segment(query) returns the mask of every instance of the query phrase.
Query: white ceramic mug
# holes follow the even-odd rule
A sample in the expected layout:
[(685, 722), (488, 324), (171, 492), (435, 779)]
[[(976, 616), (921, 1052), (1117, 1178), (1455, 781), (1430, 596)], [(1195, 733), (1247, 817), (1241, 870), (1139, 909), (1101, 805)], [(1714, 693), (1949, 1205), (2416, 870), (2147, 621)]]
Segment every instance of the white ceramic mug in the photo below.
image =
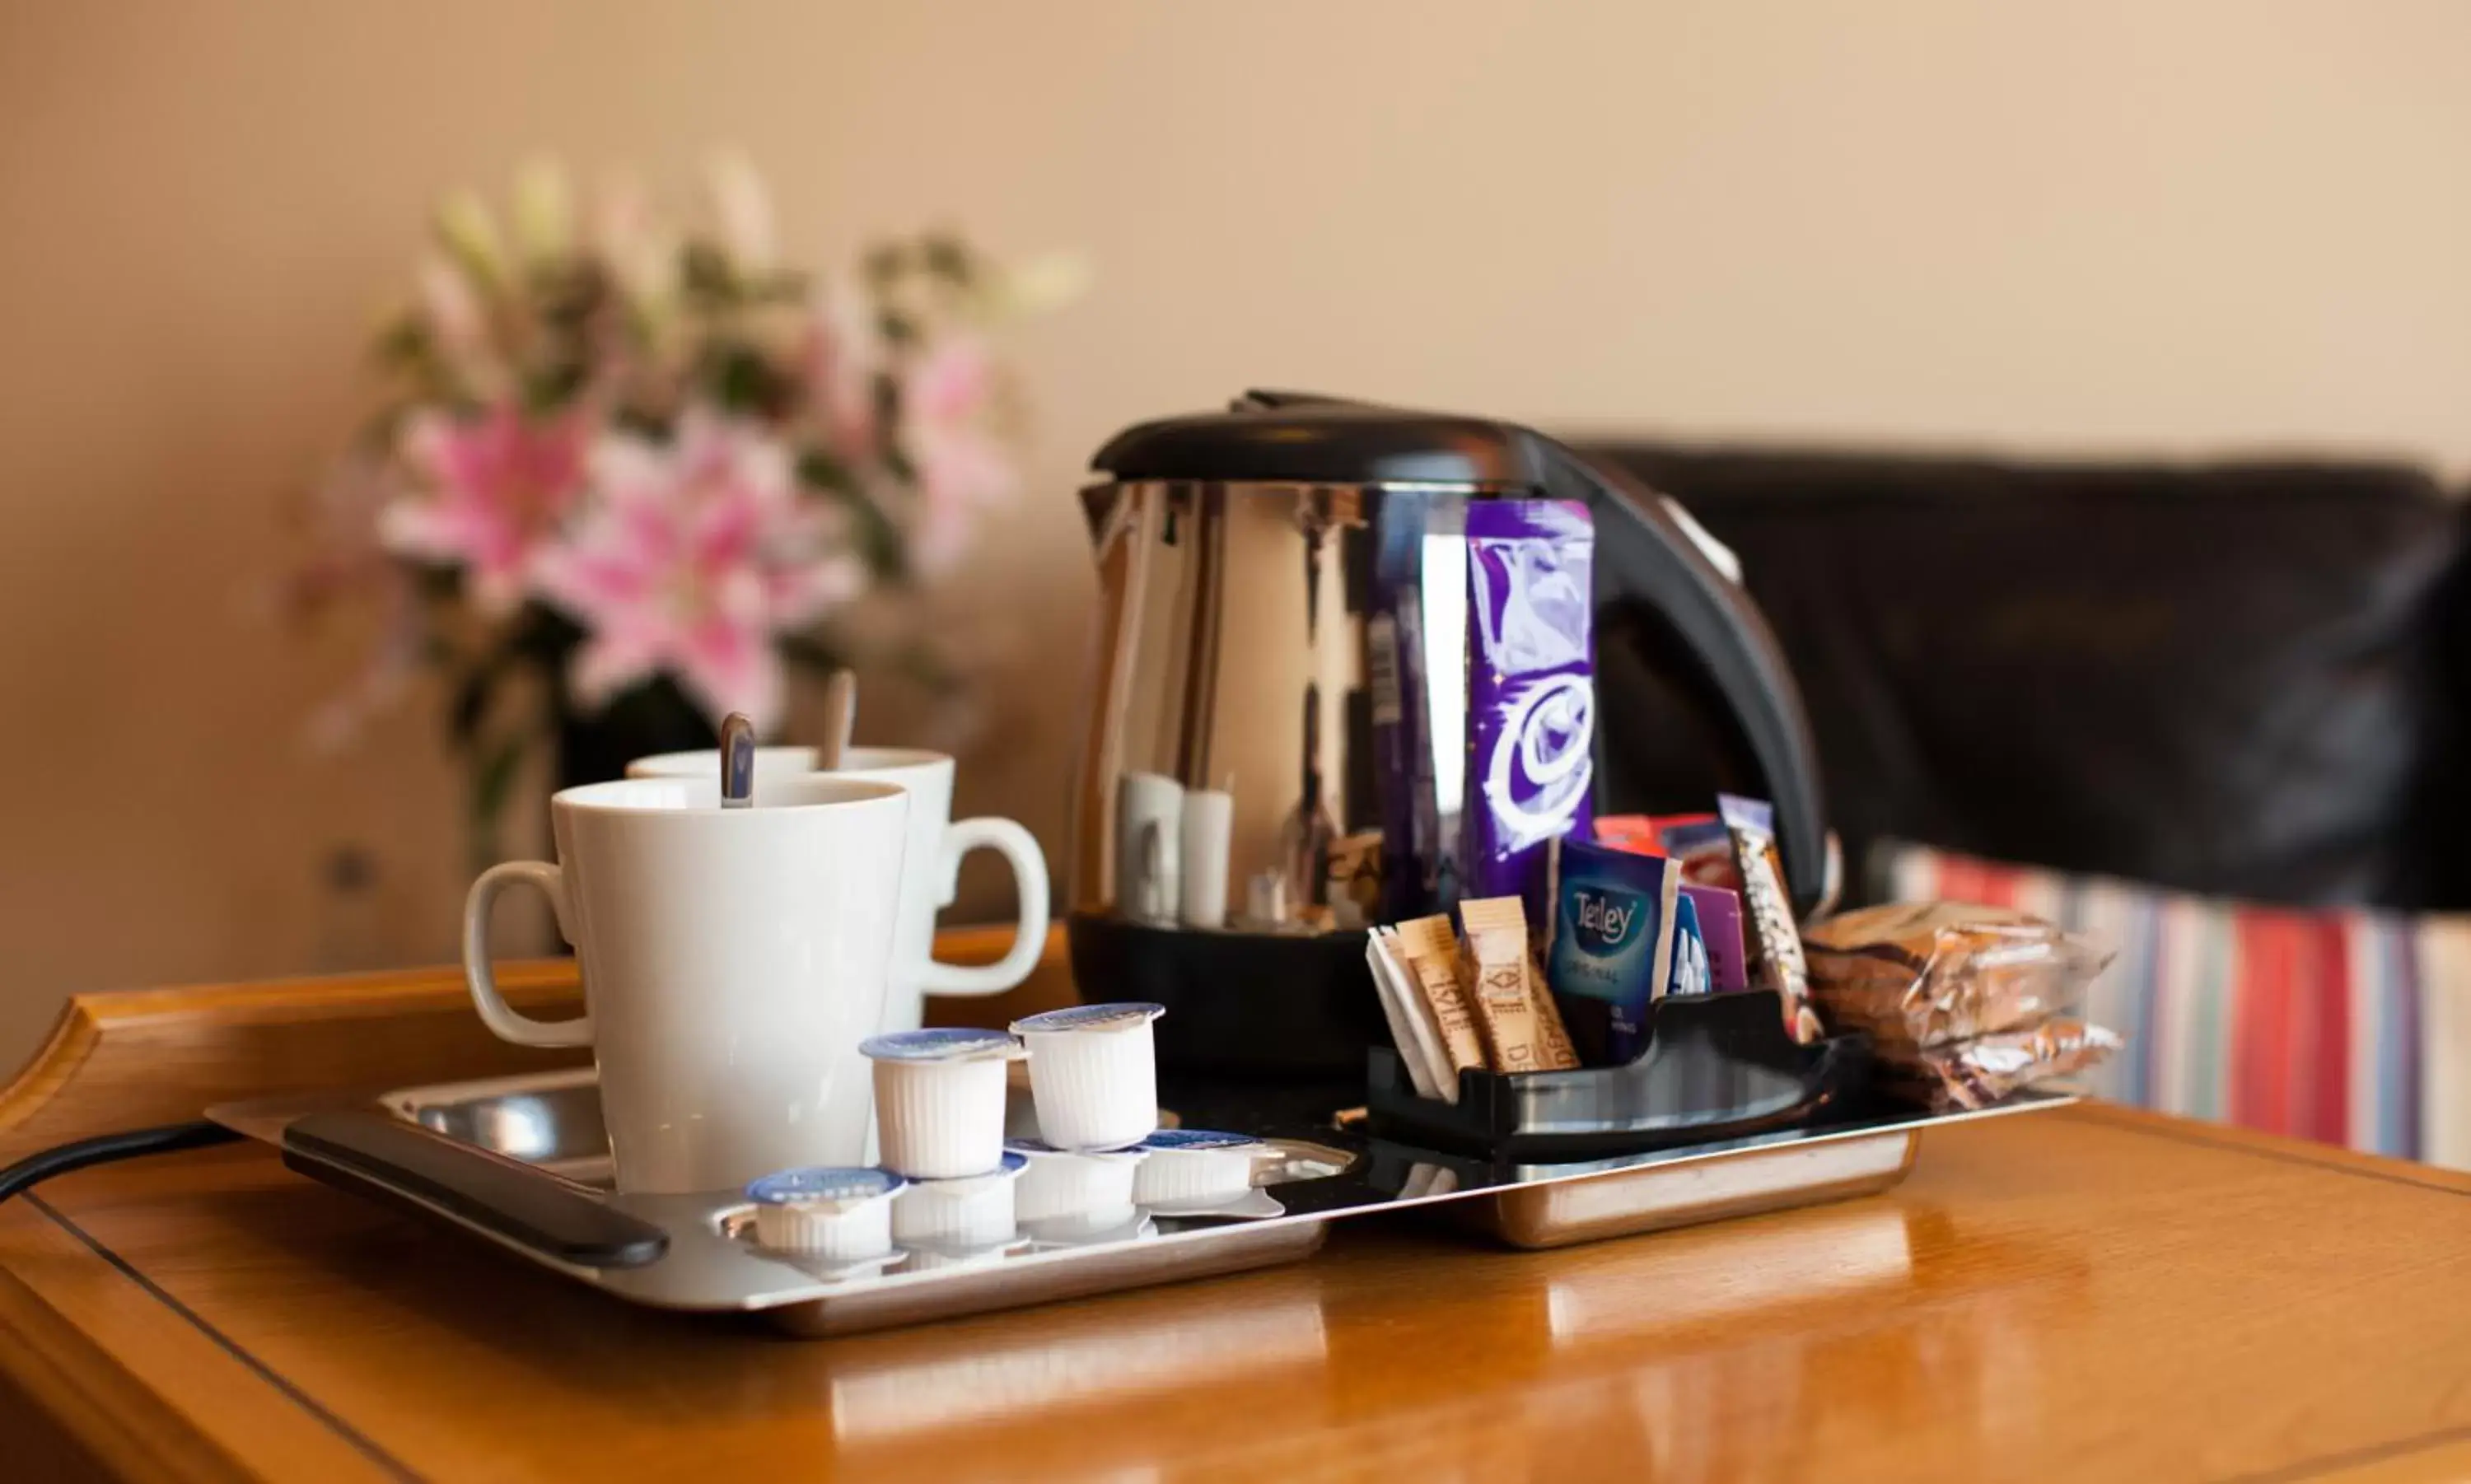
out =
[[(1041, 960), (1048, 928), (1049, 883), (1044, 858), (1033, 836), (1017, 822), (998, 816), (950, 820), (955, 763), (950, 756), (926, 750), (855, 746), (845, 752), (843, 768), (826, 776), (895, 784), (910, 794), (909, 841), (903, 871), (891, 985), (880, 1029), (888, 1032), (915, 1029), (922, 1024), (924, 994), (984, 995), (1008, 990), (1024, 980)], [(955, 965), (932, 958), (935, 914), (954, 900), (960, 859), (970, 850), (982, 847), (995, 850), (1008, 861), (1015, 878), (1018, 916), (1015, 939), (1000, 961), (985, 965)], [(757, 749), (754, 788), (759, 804), (779, 781), (814, 775), (815, 752), (810, 747), (778, 746)], [(686, 777), (717, 781), (718, 765), (717, 749), (648, 756), (628, 764), (629, 777)]]
[[(862, 1164), (870, 1127), (871, 1077), (858, 1045), (877, 1028), (888, 983), (910, 798), (889, 783), (812, 775), (775, 781), (752, 809), (719, 809), (717, 779), (631, 780), (568, 789), (551, 800), (557, 860), (496, 864), (475, 881), (465, 904), (463, 955), (468, 986), (482, 1019), (498, 1037), (523, 1046), (593, 1046), (619, 1190), (671, 1194), (732, 1188), (777, 1169)], [(486, 940), (495, 897), (517, 883), (541, 889), (580, 959), (587, 1014), (570, 1022), (539, 1023), (509, 1008), (495, 987)]]

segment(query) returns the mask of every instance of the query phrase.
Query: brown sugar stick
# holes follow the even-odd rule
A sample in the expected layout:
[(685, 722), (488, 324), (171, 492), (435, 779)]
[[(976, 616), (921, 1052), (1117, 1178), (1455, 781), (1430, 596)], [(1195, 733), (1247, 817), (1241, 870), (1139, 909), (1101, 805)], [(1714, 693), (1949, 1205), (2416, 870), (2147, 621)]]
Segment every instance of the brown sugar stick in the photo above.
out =
[(1530, 962), (1530, 949), (1523, 905), (1516, 896), (1461, 902), (1459, 911), (1466, 933), (1466, 956), (1472, 984), (1471, 1001), (1494, 1071), (1508, 1073), (1567, 1069), (1579, 1065), (1557, 1018), (1548, 1024), (1541, 1007)]
[(1466, 930), (1464, 959), (1471, 988), (1471, 1001), (1485, 1046), (1489, 1067), (1496, 1072), (1513, 1073), (1542, 1070), (1545, 1054), (1528, 999), (1523, 963), (1525, 941), (1523, 919), (1516, 928), (1491, 919), (1496, 915), (1476, 910), (1488, 903), (1463, 903), (1461, 909)]
[(1539, 1021), (1549, 1070), (1572, 1069), (1582, 1066), (1553, 995), (1541, 988), (1544, 981), (1535, 954), (1531, 952), (1526, 960), (1528, 998)]
[(1406, 953), (1410, 973), (1434, 1016), (1452, 1074), (1467, 1069), (1482, 1070), (1487, 1066), (1484, 1047), (1458, 978), (1457, 946), (1447, 915), (1436, 915), (1400, 924), (1396, 930), (1398, 945)]

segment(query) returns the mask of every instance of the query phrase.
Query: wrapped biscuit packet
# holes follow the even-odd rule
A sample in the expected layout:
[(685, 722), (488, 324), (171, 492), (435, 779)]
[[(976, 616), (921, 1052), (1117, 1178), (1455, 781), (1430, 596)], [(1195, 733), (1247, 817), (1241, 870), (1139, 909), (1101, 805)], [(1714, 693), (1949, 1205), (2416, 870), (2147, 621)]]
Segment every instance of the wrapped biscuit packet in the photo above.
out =
[(2121, 1047), (2122, 1039), (2109, 1029), (2072, 1018), (2056, 1016), (2029, 1028), (1997, 1032), (1920, 1049), (1910, 1062), (1891, 1061), (1882, 1069), (1882, 1089), (1935, 1113), (1987, 1108), (2019, 1090), (2049, 1079), (2070, 1075), (2100, 1062)]
[(1804, 930), (1802, 944), (1811, 992), (1830, 1025), (1868, 1031), (1887, 1056), (2032, 1025), (2053, 1017), (2078, 1013), (2086, 985), (2109, 961), (2108, 952), (2046, 921), (2012, 909), (1949, 902), (1890, 904), (1840, 914)]
[(2086, 985), (2108, 963), (2109, 953), (2048, 922), (2012, 909), (1959, 903), (1893, 904), (1848, 912), (1815, 925), (1802, 935), (1811, 993), (1832, 1026), (1867, 1032), (1874, 1041), (1882, 1091), (1936, 1113), (1985, 1108), (2034, 1083), (2075, 1073), (2106, 1058), (2122, 1044), (2116, 1033), (2080, 1019)]

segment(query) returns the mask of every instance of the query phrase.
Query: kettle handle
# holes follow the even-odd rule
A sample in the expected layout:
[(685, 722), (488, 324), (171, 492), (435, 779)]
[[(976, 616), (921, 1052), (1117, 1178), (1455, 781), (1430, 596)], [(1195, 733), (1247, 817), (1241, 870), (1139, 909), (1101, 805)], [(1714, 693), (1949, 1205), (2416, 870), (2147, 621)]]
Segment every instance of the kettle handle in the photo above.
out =
[(1775, 806), (1780, 853), (1796, 910), (1808, 914), (1824, 895), (1828, 854), (1816, 748), (1791, 669), (1758, 609), (1744, 590), (1710, 559), (1674, 513), (1667, 498), (1538, 435), (1546, 456), (1548, 496), (1584, 501), (1594, 516), (1596, 607), (1631, 603), (1654, 610), (1674, 631), (1733, 717)]

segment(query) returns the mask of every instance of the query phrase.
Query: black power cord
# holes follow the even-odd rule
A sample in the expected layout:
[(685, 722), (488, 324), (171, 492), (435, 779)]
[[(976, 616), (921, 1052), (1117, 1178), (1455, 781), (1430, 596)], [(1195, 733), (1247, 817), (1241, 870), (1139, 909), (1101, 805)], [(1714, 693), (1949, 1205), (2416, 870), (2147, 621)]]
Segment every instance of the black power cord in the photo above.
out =
[(237, 1141), (244, 1136), (209, 1119), (198, 1120), (119, 1132), (72, 1142), (37, 1152), (0, 1170), (0, 1203), (40, 1182), (83, 1167), (136, 1157), (209, 1146)]

